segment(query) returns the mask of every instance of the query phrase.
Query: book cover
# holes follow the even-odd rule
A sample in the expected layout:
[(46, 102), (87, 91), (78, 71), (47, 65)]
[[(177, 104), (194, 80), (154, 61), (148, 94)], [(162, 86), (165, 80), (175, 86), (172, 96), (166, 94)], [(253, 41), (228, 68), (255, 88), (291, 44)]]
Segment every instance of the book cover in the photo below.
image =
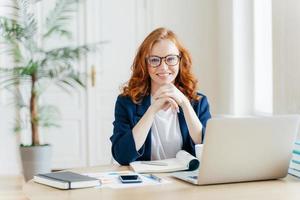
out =
[(88, 187), (99, 186), (100, 185), (100, 181), (98, 179), (87, 176), (72, 172), (68, 171), (63, 171), (65, 172), (58, 172), (43, 174), (39, 174), (34, 176), (34, 181), (38, 183), (42, 184), (61, 189), (68, 189), (83, 188)]
[(198, 159), (187, 152), (183, 150), (182, 150), (177, 153), (175, 158), (161, 160), (153, 161), (135, 161), (131, 163), (130, 164), (131, 168), (136, 172), (141, 173), (155, 173), (172, 172), (186, 170), (195, 170), (199, 167), (199, 163), (200, 163)]
[(297, 177), (300, 178), (300, 170), (289, 168), (288, 172), (289, 174)]
[(300, 171), (300, 161), (292, 160), (291, 159), (290, 166), (288, 167), (295, 169), (296, 169)]
[(295, 143), (293, 153), (300, 154), (300, 140), (297, 140)]
[(293, 149), (292, 160), (299, 161), (300, 161), (300, 153), (298, 153), (294, 150)]

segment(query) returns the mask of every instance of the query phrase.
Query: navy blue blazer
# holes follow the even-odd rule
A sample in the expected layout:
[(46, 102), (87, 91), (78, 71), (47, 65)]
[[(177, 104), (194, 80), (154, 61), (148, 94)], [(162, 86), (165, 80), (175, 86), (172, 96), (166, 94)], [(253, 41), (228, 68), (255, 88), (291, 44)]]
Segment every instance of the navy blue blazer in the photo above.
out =
[[(150, 95), (144, 97), (140, 104), (136, 104), (132, 101), (130, 97), (124, 96), (119, 95), (116, 102), (115, 109), (115, 120), (113, 123), (114, 128), (113, 130), (113, 134), (110, 138), (112, 145), (112, 154), (114, 158), (119, 164), (123, 165), (127, 165), (131, 162), (138, 160), (151, 160), (151, 128), (148, 134), (146, 140), (144, 144), (139, 151), (136, 150), (132, 130), (147, 110), (151, 103), (150, 100)], [(200, 97), (200, 101), (192, 101), (191, 104), (194, 110), (203, 126), (202, 135), (202, 139), (203, 141), (207, 121), (211, 116), (209, 109), (209, 105), (206, 97), (202, 94), (198, 93)], [(178, 114), (179, 123), (183, 141), (182, 149), (194, 155), (195, 155), (195, 145), (189, 133), (182, 109), (179, 107), (180, 111)]]

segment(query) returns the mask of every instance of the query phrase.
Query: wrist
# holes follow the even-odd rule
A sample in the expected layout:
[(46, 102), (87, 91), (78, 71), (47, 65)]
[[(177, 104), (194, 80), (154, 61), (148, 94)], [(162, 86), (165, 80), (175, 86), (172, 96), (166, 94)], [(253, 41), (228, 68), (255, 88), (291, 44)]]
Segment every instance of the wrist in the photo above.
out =
[(191, 106), (190, 102), (186, 97), (181, 104), (180, 107), (182, 107), (183, 111), (184, 110)]
[(154, 104), (150, 105), (147, 111), (149, 114), (154, 116), (155, 115), (157, 111), (155, 107), (152, 105)]

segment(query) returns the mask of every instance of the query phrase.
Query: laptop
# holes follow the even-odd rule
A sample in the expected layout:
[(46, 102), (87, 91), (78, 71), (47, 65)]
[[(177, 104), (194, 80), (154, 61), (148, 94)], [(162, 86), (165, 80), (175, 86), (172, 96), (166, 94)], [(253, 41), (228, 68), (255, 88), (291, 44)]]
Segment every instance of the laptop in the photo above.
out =
[(208, 121), (206, 131), (204, 145), (199, 168), (197, 171), (181, 172), (172, 173), (173, 177), (198, 185), (203, 185), (227, 183), (251, 181), (264, 180), (282, 178), (287, 175), (289, 165), (300, 121), (300, 116), (293, 115), (287, 116), (257, 117), (231, 118), (213, 118)]

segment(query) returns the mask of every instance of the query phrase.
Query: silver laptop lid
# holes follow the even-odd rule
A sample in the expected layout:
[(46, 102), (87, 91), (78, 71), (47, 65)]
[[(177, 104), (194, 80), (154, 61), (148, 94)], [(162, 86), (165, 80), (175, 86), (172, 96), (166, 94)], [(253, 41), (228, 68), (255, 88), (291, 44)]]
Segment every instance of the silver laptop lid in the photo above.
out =
[(210, 120), (207, 125), (204, 147), (202, 155), (199, 173), (198, 184), (210, 184), (261, 180), (281, 178), (287, 175), (288, 168), (290, 159), (292, 155), (292, 151), (299, 124), (299, 116), (294, 116), (256, 117), (234, 118), (215, 118)]

